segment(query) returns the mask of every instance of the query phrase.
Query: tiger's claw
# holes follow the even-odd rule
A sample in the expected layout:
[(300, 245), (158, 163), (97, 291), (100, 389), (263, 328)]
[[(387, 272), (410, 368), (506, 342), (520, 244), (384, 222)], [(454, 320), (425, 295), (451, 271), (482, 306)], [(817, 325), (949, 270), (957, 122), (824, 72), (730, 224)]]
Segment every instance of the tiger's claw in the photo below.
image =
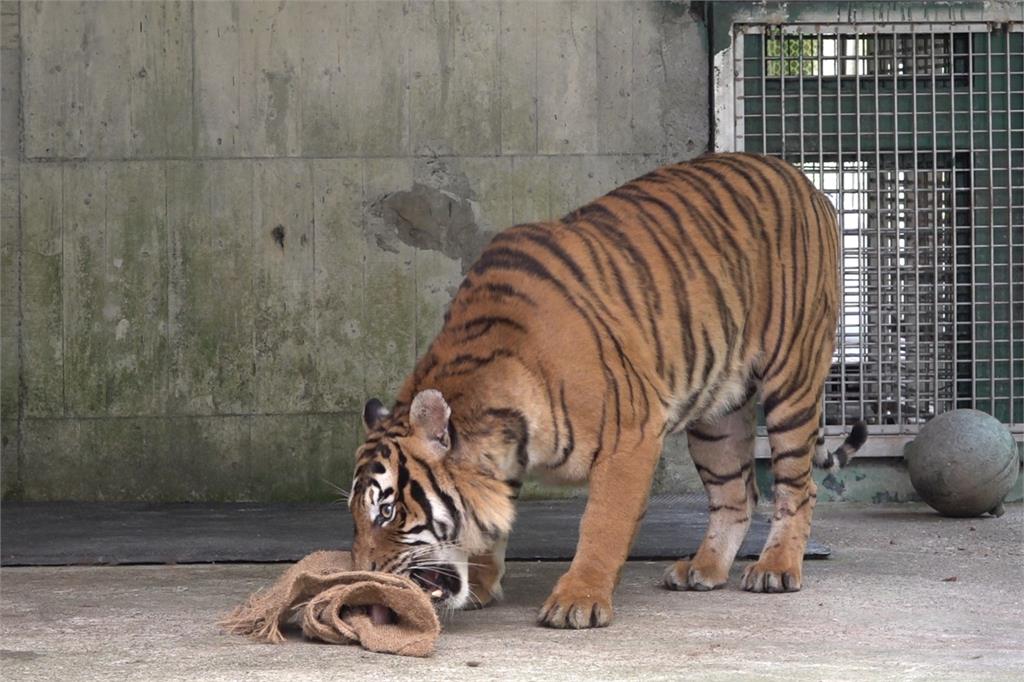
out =
[(583, 629), (609, 626), (613, 618), (613, 610), (610, 593), (605, 595), (604, 590), (562, 579), (545, 602), (538, 615), (538, 623), (547, 627), (567, 629)]

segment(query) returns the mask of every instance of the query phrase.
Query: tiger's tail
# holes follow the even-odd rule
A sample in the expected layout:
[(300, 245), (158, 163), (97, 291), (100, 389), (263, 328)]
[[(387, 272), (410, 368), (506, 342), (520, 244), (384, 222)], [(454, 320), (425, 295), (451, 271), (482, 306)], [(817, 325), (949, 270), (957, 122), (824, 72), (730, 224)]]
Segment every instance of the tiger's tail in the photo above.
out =
[(836, 450), (830, 452), (824, 447), (825, 439), (820, 434), (816, 442), (816, 449), (814, 457), (814, 465), (820, 468), (835, 471), (845, 466), (853, 456), (865, 443), (868, 435), (865, 421), (859, 421), (854, 424), (850, 433), (845, 440)]

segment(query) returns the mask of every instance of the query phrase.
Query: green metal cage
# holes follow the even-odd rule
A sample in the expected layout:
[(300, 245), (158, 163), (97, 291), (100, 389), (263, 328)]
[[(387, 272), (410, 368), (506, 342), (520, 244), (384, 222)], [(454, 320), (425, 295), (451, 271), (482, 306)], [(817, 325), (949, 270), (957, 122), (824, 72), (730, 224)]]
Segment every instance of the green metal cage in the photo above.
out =
[(845, 21), (827, 21), (836, 11), (804, 8), (797, 14), (768, 6), (715, 5), (716, 148), (772, 154), (798, 165), (830, 198), (838, 211), (842, 233), (843, 312), (825, 398), (826, 432), (840, 434), (856, 419), (865, 418), (874, 434), (895, 436), (875, 454), (890, 454), (932, 416), (951, 409), (971, 407), (993, 414), (1018, 434), (1024, 433), (1024, 23), (1013, 21), (1012, 6), (999, 22), (970, 4), (941, 22), (934, 16), (915, 17), (871, 7), (872, 21), (861, 20), (864, 12), (848, 11)]

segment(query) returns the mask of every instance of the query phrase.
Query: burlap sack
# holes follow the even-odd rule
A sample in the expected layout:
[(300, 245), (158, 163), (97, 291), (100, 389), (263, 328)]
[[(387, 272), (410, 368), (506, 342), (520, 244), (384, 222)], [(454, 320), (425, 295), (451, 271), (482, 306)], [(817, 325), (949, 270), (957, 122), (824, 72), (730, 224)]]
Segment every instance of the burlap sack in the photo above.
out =
[[(220, 623), (228, 632), (250, 636), (259, 641), (277, 643), (285, 640), (280, 628), (293, 617), (297, 617), (306, 636), (324, 642), (342, 644), (358, 643), (371, 651), (413, 656), (426, 656), (431, 654), (440, 631), (440, 623), (428, 596), (412, 580), (385, 573), (351, 571), (351, 557), (347, 551), (319, 551), (311, 554), (289, 568), (270, 588), (254, 594)], [(386, 620), (373, 617), (373, 606), (379, 616), (384, 606), (393, 612), (394, 617)]]

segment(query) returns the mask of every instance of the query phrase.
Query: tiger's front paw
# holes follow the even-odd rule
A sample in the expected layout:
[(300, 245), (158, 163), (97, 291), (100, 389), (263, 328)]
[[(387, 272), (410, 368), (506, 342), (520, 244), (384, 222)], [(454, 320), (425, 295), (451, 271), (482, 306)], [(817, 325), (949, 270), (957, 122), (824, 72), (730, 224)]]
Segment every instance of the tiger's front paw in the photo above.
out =
[(586, 628), (605, 627), (611, 623), (613, 616), (611, 589), (593, 586), (566, 573), (559, 581), (539, 612), (538, 622), (547, 627), (581, 629)]
[(742, 580), (742, 586), (744, 590), (763, 593), (773, 593), (793, 592), (801, 590), (802, 574), (802, 564), (798, 561), (788, 561), (763, 557), (758, 561), (745, 569)]

